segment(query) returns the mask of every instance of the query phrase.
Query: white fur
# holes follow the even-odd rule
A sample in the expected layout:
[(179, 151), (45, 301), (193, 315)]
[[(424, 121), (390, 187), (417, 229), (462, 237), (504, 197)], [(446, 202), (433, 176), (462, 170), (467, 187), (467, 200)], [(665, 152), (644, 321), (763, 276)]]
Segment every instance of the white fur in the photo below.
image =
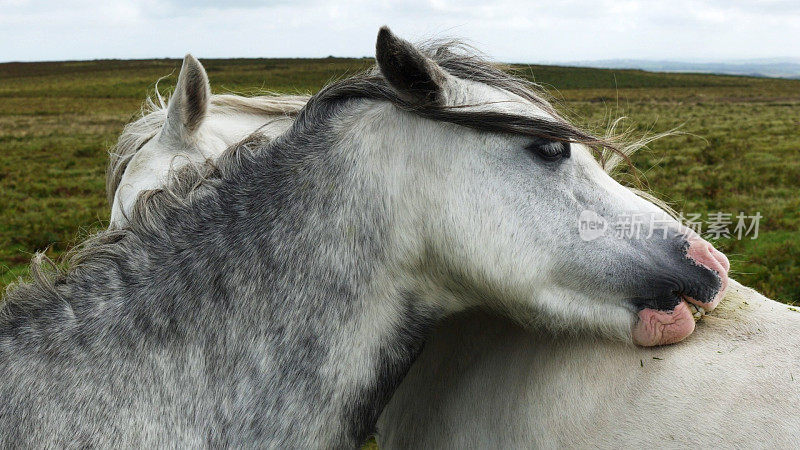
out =
[(590, 338), (531, 334), (505, 320), (463, 316), (450, 320), (439, 328), (384, 412), (379, 423), (380, 448), (649, 448), (654, 446), (670, 448), (795, 448), (800, 440), (800, 333), (800, 313), (731, 280), (730, 291), (719, 307), (701, 321), (693, 335), (684, 342), (666, 347), (644, 348)]
[(169, 172), (191, 163), (197, 164), (216, 159), (225, 149), (248, 136), (261, 127), (261, 131), (268, 135), (276, 135), (281, 133), (292, 123), (292, 119), (287, 117), (267, 123), (264, 115), (245, 113), (231, 115), (226, 110), (218, 111), (212, 109), (210, 114), (197, 131), (193, 145), (175, 146), (160, 139), (160, 134), (151, 140), (140, 149), (130, 162), (115, 195), (110, 221), (112, 226), (125, 225), (127, 216), (139, 195), (143, 191), (163, 187), (169, 179)]
[[(199, 164), (217, 159), (222, 152), (255, 132), (271, 137), (279, 135), (290, 126), (296, 113), (307, 102), (307, 96), (277, 96), (243, 97), (232, 95), (211, 95), (209, 83), (202, 65), (188, 54), (182, 66), (175, 92), (167, 105), (158, 105), (152, 101), (148, 102), (150, 111), (126, 130), (128, 134), (141, 135), (144, 142), (140, 149), (125, 149), (135, 153), (129, 162), (114, 193), (110, 223), (110, 227), (123, 226), (127, 221), (127, 217), (140, 194), (144, 191), (163, 187), (169, 181), (171, 172), (189, 164)], [(189, 130), (185, 123), (188, 109), (187, 91), (202, 93), (200, 121)]]

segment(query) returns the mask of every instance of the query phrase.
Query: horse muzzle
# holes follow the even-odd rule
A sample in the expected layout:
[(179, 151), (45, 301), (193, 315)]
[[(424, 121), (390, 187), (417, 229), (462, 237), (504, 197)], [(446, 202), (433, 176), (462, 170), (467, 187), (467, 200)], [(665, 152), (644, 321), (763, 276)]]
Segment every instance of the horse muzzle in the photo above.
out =
[(634, 302), (638, 307), (638, 319), (632, 330), (633, 343), (642, 346), (654, 346), (671, 344), (681, 341), (695, 330), (695, 320), (716, 307), (724, 295), (728, 285), (728, 272), (731, 267), (726, 256), (714, 248), (713, 245), (696, 235), (690, 235), (685, 252), (687, 263), (695, 266), (680, 271), (679, 276), (672, 278), (671, 282), (661, 284), (661, 295), (647, 299), (640, 299)]

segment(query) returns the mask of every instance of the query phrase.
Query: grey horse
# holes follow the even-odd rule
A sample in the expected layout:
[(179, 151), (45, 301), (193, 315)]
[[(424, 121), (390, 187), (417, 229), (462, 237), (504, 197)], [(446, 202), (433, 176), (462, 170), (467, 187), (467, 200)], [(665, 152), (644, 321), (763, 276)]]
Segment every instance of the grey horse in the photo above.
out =
[[(47, 271), (41, 255), (34, 259), (32, 281), (9, 290), (0, 319), (0, 446), (190, 446), (343, 447), (360, 445), (373, 430), (379, 414), (417, 356), (429, 332), (442, 317), (478, 305), (526, 323), (576, 331), (592, 331), (649, 345), (686, 337), (688, 304), (713, 309), (725, 289), (727, 268), (705, 241), (682, 232), (678, 223), (646, 239), (623, 241), (613, 239), (581, 240), (574, 224), (577, 211), (592, 209), (610, 217), (636, 211), (671, 220), (660, 209), (613, 182), (592, 157), (590, 150), (608, 144), (569, 125), (529, 90), (527, 84), (448, 44), (419, 50), (383, 28), (377, 37), (377, 70), (330, 85), (309, 100), (290, 129), (270, 142), (253, 138), (228, 149), (214, 164), (186, 166), (163, 188), (139, 194), (125, 225), (104, 231), (84, 242), (72, 256), (68, 271)], [(188, 84), (159, 136), (190, 145), (199, 106), (208, 96)]]

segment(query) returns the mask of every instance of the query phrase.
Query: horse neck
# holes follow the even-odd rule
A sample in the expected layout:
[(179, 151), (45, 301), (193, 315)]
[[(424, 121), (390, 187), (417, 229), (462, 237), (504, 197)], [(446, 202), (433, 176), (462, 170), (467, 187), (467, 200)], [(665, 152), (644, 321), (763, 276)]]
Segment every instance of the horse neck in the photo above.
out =
[[(212, 113), (202, 127), (201, 132), (213, 139), (219, 139), (225, 144), (219, 148), (223, 150), (238, 143), (254, 132), (258, 132), (266, 137), (273, 138), (288, 129), (292, 122), (292, 118), (286, 115), (263, 113), (258, 113), (254, 111), (246, 111), (236, 112), (212, 110)], [(215, 158), (219, 153), (205, 156)]]
[[(392, 264), (391, 251), (387, 246), (391, 215), (380, 202), (368, 202), (380, 194), (361, 190), (367, 189), (347, 161), (341, 161), (331, 149), (297, 148), (294, 143), (305, 139), (291, 135), (272, 149), (262, 165), (250, 165), (251, 172), (242, 176), (253, 181), (261, 193), (247, 209), (265, 208), (259, 220), (268, 224), (263, 231), (264, 259), (256, 266), (267, 270), (261, 275), (273, 291), (270, 301), (261, 304), (266, 312), (256, 314), (295, 333), (296, 348), (285, 348), (272, 353), (286, 359), (281, 366), (293, 368), (308, 367), (310, 373), (335, 375), (285, 380), (303, 392), (299, 403), (312, 404), (325, 397), (338, 411), (330, 416), (335, 422), (330, 429), (341, 430), (343, 443), (358, 445), (372, 432), (379, 414), (420, 351), (429, 331), (442, 312), (420, 302), (412, 282), (404, 283), (404, 276)], [(275, 314), (280, 309), (282, 317)]]
[[(416, 356), (438, 312), (421, 306), (412, 289), (398, 282), (385, 247), (386, 218), (382, 209), (353, 204), (374, 194), (354, 191), (344, 163), (328, 157), (331, 151), (299, 149), (271, 149), (269, 157), (245, 152), (237, 157), (248, 161), (205, 183), (177, 203), (168, 192), (153, 196), (131, 223), (132, 231), (113, 231), (126, 235), (89, 257), (61, 283), (48, 303), (75, 316), (68, 321), (53, 321), (46, 331), (50, 340), (67, 343), (76, 336), (95, 341), (102, 350), (96, 359), (112, 360), (114, 370), (135, 372), (166, 350), (181, 367), (208, 367), (208, 377), (192, 382), (213, 387), (216, 397), (234, 399), (247, 383), (246, 416), (265, 418), (249, 425), (254, 436), (269, 436), (276, 441), (330, 446), (357, 445), (373, 430), (376, 418)], [(81, 383), (101, 374), (82, 366), (68, 373), (81, 373)], [(92, 333), (75, 333), (76, 326), (92, 329)], [(34, 290), (27, 290), (27, 300), (37, 300)], [(136, 350), (119, 351), (124, 342)], [(206, 361), (220, 361), (209, 369)], [(152, 365), (165, 364), (163, 357)], [(151, 391), (155, 386), (138, 386)]]
[[(256, 156), (252, 164), (245, 164), (235, 177), (247, 181), (247, 189), (229, 183), (219, 190), (230, 211), (245, 211), (249, 213), (232, 222), (214, 224), (212, 228), (233, 236), (255, 236), (241, 243), (250, 265), (250, 292), (257, 293), (246, 316), (261, 318), (265, 351), (276, 370), (272, 381), (280, 389), (292, 387), (286, 394), (295, 405), (325, 404), (325, 411), (311, 411), (318, 416), (309, 418), (308, 436), (315, 436), (315, 445), (326, 441), (336, 445), (358, 445), (372, 432), (378, 416), (416, 357), (441, 311), (422, 303), (411, 280), (392, 264), (393, 253), (389, 247), (391, 214), (375, 197), (381, 197), (354, 170), (351, 162), (340, 159), (340, 152), (307, 144), (308, 134), (291, 134)], [(265, 394), (265, 410), (281, 415), (283, 408)], [(237, 277), (236, 289), (242, 289), (243, 277)], [(326, 131), (311, 130), (317, 137)], [(232, 266), (222, 271), (236, 271)]]

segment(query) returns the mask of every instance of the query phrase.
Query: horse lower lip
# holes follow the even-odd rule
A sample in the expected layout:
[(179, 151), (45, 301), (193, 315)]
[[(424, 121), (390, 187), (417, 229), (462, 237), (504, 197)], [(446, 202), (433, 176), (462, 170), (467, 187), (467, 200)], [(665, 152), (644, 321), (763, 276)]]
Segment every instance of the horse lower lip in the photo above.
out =
[(638, 314), (638, 320), (632, 327), (632, 337), (635, 344), (647, 347), (672, 344), (681, 341), (694, 331), (696, 319), (695, 320), (688, 302), (681, 300), (676, 307), (670, 310), (647, 308), (640, 310)]

